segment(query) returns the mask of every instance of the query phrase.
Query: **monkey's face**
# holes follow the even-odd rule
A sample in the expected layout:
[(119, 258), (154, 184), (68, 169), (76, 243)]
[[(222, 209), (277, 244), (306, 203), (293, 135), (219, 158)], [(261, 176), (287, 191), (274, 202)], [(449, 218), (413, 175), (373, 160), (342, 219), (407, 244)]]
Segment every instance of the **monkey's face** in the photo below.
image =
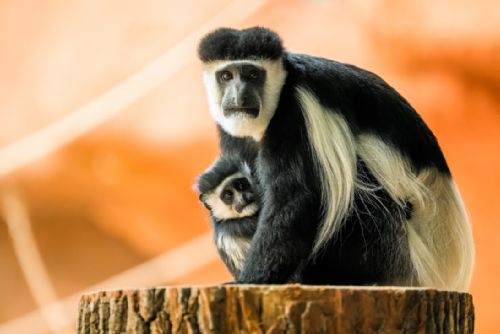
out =
[(243, 60), (239, 61), (216, 61), (205, 64), (204, 79), (209, 101), (210, 112), (216, 121), (231, 135), (240, 137), (249, 136), (258, 141), (262, 138), (278, 104), (280, 92), (286, 76), (281, 60)]
[(240, 173), (237, 173), (226, 178), (214, 191), (200, 195), (200, 199), (215, 218), (223, 220), (240, 218), (252, 216), (256, 214), (259, 208), (253, 191), (250, 183), (247, 178)]

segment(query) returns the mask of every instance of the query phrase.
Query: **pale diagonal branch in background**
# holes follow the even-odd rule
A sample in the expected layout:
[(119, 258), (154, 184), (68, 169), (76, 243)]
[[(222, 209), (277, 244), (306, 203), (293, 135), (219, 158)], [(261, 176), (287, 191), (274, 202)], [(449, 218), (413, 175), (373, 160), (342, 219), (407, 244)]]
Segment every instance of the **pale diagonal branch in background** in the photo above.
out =
[[(62, 307), (57, 301), (58, 299), (56, 293), (46, 269), (31, 228), (28, 210), (17, 194), (11, 190), (6, 190), (1, 199), (4, 218), (8, 228), (9, 234), (13, 244), (14, 251), (18, 260), (21, 270), (33, 297), (40, 310), (42, 316), (51, 332), (54, 332), (69, 321)], [(43, 306), (52, 304), (50, 311), (44, 309)]]
[(238, 0), (232, 2), (215, 17), (203, 25), (142, 69), (116, 85), (106, 92), (74, 111), (54, 122), (0, 149), (0, 177), (7, 175), (15, 170), (54, 152), (63, 146), (104, 123), (116, 115), (126, 107), (140, 98), (170, 78), (181, 69), (195, 59), (197, 43), (202, 36), (222, 23), (227, 24), (235, 24), (254, 13), (265, 4), (267, 0), (251, 1)]

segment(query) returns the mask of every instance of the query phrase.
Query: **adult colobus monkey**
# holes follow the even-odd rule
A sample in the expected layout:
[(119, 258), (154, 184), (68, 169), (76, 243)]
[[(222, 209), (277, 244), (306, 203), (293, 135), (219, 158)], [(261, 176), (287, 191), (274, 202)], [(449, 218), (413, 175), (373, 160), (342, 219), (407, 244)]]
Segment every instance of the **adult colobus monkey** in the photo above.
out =
[(236, 279), (240, 273), (249, 248), (257, 227), (260, 204), (259, 200), (258, 187), (253, 178), (249, 166), (236, 157), (222, 155), (214, 164), (198, 177), (196, 188), (200, 193), (199, 199), (210, 212), (210, 217), (212, 221), (215, 245), (223, 262)]
[[(205, 36), (199, 45), (199, 54), (204, 66), (204, 79), (208, 95), (210, 112), (219, 125), (222, 153), (238, 154), (254, 168), (262, 190), (262, 203), (257, 230), (237, 283), (280, 283), (290, 281), (297, 272), (305, 273), (302, 282), (340, 284), (393, 284), (426, 286), (443, 289), (466, 290), (470, 281), (474, 253), (471, 232), (461, 199), (435, 137), (407, 101), (375, 74), (354, 66), (312, 56), (285, 52), (278, 34), (264, 28), (253, 28), (241, 30), (221, 28)], [(316, 266), (331, 269), (323, 272), (308, 270)]]

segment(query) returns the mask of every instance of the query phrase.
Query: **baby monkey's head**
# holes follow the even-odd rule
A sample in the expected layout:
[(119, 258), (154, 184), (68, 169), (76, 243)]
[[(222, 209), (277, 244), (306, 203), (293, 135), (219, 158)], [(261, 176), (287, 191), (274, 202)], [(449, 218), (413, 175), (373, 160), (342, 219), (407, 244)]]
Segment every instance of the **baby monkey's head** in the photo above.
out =
[(246, 164), (227, 157), (221, 157), (204, 173), (199, 177), (197, 187), (200, 193), (199, 199), (211, 213), (214, 218), (221, 221), (249, 217), (255, 215), (259, 209), (249, 167)]

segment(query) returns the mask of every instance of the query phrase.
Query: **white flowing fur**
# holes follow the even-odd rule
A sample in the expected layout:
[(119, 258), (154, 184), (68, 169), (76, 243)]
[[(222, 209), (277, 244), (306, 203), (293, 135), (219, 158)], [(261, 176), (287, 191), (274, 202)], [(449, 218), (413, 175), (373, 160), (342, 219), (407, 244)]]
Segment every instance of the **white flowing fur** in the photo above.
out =
[(352, 204), (355, 187), (356, 169), (356, 151), (353, 136), (348, 125), (341, 115), (326, 109), (322, 106), (314, 95), (304, 88), (298, 86), (297, 95), (305, 118), (310, 143), (316, 156), (315, 163), (321, 179), (322, 195), (322, 224), (314, 245), (313, 254), (317, 253), (333, 236), (340, 226), (344, 218), (348, 214)]
[(389, 194), (393, 200), (403, 207), (406, 200), (413, 204), (412, 217), (406, 224), (411, 259), (416, 275), (416, 285), (449, 290), (467, 291), (469, 285), (473, 268), (474, 250), (471, 231), (462, 201), (455, 184), (449, 176), (429, 167), (415, 174), (408, 160), (401, 155), (396, 149), (388, 145), (374, 135), (362, 135), (357, 140), (357, 152), (382, 186)]
[(316, 157), (316, 164), (321, 178), (323, 218), (322, 226), (316, 238), (313, 253), (317, 253), (334, 235), (341, 225), (344, 218), (352, 208), (354, 191), (362, 192), (367, 201), (378, 201), (371, 195), (373, 190), (356, 175), (356, 153), (361, 157), (374, 176), (395, 202), (404, 208), (408, 200), (413, 204), (412, 217), (406, 224), (411, 261), (415, 271), (416, 279), (413, 285), (450, 290), (466, 291), (469, 285), (473, 268), (474, 250), (470, 226), (458, 190), (449, 176), (441, 173), (434, 168), (423, 169), (419, 174), (415, 174), (408, 160), (401, 155), (396, 149), (386, 144), (379, 138), (373, 135), (364, 135), (354, 138), (346, 122), (341, 115), (322, 106), (314, 95), (304, 88), (298, 87), (297, 93), (303, 112), (308, 130), (309, 140)]
[[(278, 104), (280, 93), (286, 78), (286, 71), (284, 70), (282, 60), (245, 60), (215, 61), (205, 64), (203, 76), (208, 97), (209, 109), (216, 122), (227, 132), (233, 136), (242, 137), (248, 136), (252, 137), (257, 141), (261, 140), (270, 121), (273, 116)], [(266, 73), (266, 78), (264, 88), (264, 95), (261, 102), (260, 111), (258, 117), (256, 118), (240, 113), (225, 117), (221, 105), (222, 93), (218, 87), (215, 72), (231, 64), (250, 64), (265, 69)]]

